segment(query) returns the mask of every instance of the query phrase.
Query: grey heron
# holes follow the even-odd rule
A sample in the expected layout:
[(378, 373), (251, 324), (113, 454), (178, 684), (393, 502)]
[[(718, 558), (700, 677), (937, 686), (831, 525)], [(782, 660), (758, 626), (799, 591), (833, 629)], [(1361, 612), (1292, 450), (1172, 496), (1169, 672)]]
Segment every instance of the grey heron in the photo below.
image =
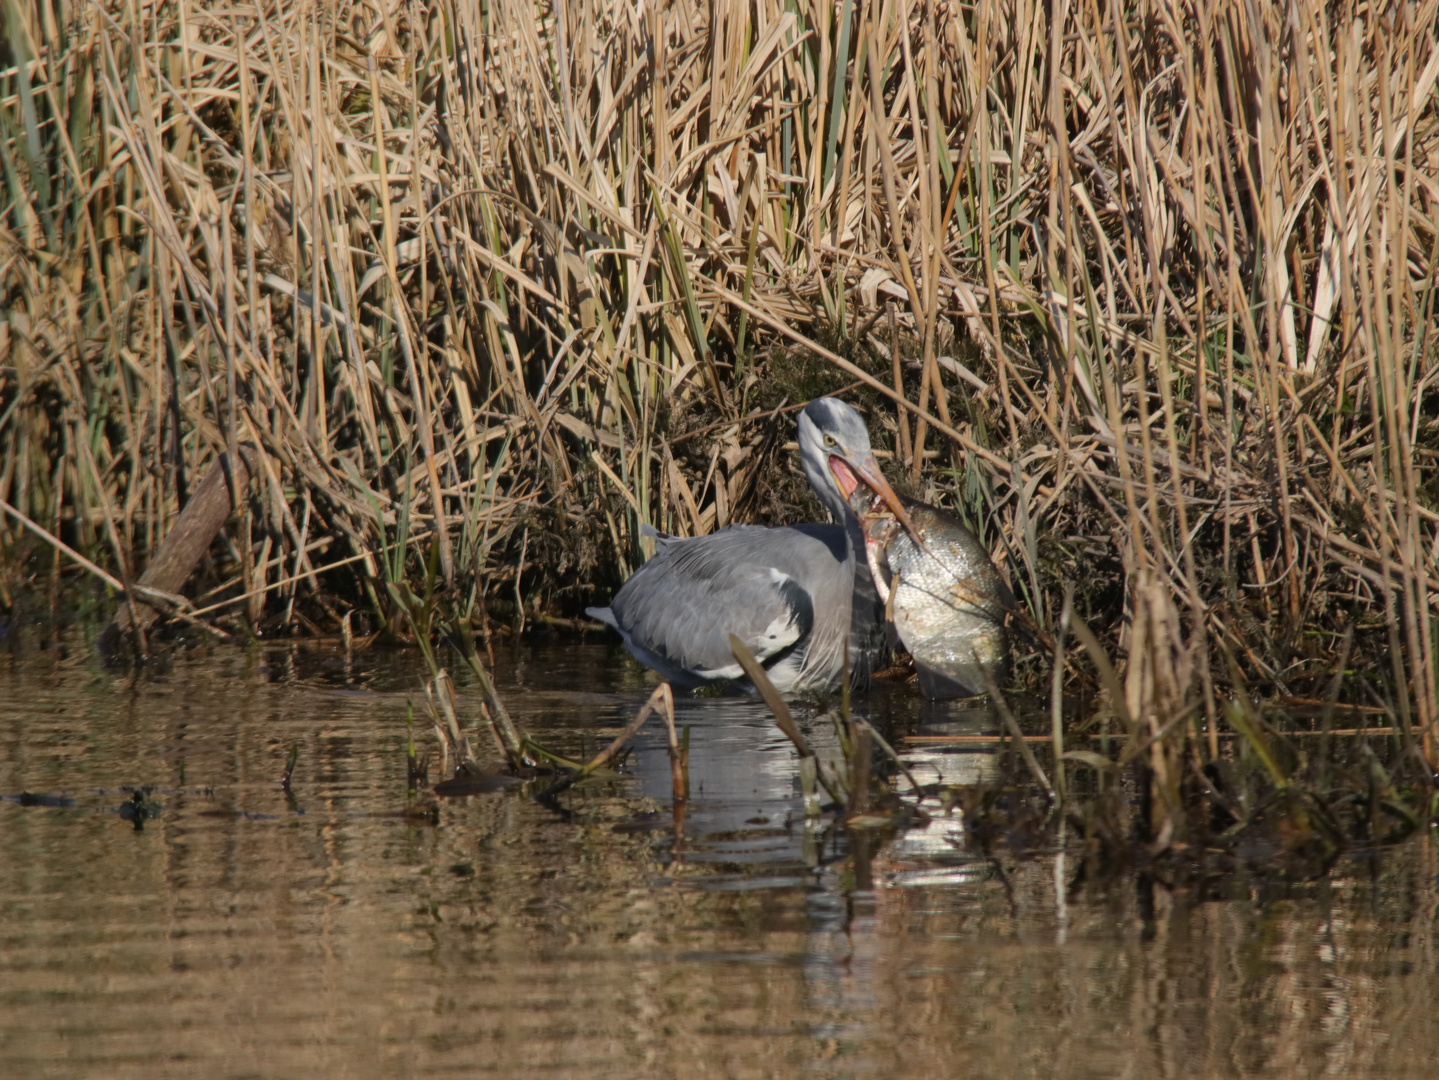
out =
[(729, 634), (737, 635), (749, 648), (781, 693), (828, 690), (838, 686), (847, 656), (853, 683), (864, 685), (884, 647), (883, 613), (863, 552), (863, 537), (849, 498), (862, 483), (880, 497), (900, 522), (909, 523), (906, 511), (878, 468), (863, 420), (852, 407), (834, 398), (818, 398), (806, 405), (798, 420), (798, 441), (803, 471), (836, 523), (768, 527), (735, 525), (706, 536), (687, 538), (660, 536), (655, 554), (627, 580), (607, 608), (588, 608), (588, 614), (616, 630), (634, 657), (677, 685), (687, 687), (743, 678), (730, 647)]

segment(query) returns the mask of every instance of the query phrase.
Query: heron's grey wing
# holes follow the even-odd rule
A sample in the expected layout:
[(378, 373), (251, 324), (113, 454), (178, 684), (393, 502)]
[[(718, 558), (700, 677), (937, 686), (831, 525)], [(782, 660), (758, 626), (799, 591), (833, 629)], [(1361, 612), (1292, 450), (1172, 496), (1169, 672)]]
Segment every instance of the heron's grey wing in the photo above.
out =
[(812, 629), (815, 615), (813, 599), (804, 582), (787, 571), (805, 565), (797, 550), (812, 542), (788, 529), (734, 527), (706, 537), (669, 541), (627, 582), (611, 603), (612, 614), (629, 644), (654, 655), (668, 666), (706, 678), (739, 678), (743, 673), (733, 658), (728, 635), (737, 635), (762, 664), (802, 641)]

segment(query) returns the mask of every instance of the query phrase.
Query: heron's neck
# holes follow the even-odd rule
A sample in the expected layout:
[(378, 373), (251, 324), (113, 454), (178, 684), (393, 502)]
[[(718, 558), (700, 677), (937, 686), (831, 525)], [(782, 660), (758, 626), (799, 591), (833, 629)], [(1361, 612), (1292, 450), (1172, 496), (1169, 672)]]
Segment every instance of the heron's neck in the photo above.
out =
[(823, 486), (814, 485), (816, 489), (816, 494), (831, 514), (835, 522), (845, 527), (847, 533), (852, 531), (852, 526), (858, 526), (858, 520), (847, 500), (843, 498), (837, 487)]
[(831, 490), (826, 488), (818, 491), (819, 496), (832, 515), (835, 522), (843, 528), (846, 541), (847, 556), (862, 568), (866, 565), (864, 542), (861, 523), (848, 502), (841, 497), (837, 489)]
[(854, 574), (851, 596), (850, 642), (849, 654), (852, 684), (857, 687), (867, 686), (873, 671), (881, 665), (888, 646), (885, 637), (883, 607), (870, 571), (860, 520), (851, 512), (843, 520), (847, 552)]

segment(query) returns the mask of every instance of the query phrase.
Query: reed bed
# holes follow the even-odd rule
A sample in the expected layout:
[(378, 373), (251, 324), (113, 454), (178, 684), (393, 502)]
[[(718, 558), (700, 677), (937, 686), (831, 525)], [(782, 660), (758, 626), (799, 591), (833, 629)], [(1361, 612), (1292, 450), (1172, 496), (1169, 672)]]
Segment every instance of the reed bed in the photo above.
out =
[(37, 573), (23, 518), (129, 582), (219, 454), (242, 443), (262, 449), (263, 469), (192, 594), (189, 616), (259, 633), (413, 633), (400, 585), (423, 582), (432, 557), (442, 593), (479, 628), (575, 615), (644, 559), (643, 523), (682, 535), (815, 513), (786, 453), (794, 408), (816, 392), (845, 392), (868, 410), (877, 441), (910, 491), (957, 508), (987, 542), (1037, 624), (1071, 613), (1070, 653), (1139, 742), (1164, 800), (1174, 800), (1186, 765), (1218, 756), (1223, 732), (1268, 729), (1267, 699), (1382, 707), (1413, 761), (1438, 759), (1439, 517), (1439, 3), (1008, 1), (974, 6), (940, 0), (623, 4), (603, 0), (213, 4), (5, 0), (0, 67), (0, 542), (6, 603)]

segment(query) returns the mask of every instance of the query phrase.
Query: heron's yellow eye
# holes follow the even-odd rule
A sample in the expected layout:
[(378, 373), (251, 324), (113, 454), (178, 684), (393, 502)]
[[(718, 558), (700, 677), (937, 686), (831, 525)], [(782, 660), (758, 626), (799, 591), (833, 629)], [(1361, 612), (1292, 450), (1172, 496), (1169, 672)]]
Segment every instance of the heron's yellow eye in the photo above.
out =
[(826, 446), (832, 446), (836, 445), (836, 441), (834, 437), (830, 434), (826, 434), (824, 438)]

